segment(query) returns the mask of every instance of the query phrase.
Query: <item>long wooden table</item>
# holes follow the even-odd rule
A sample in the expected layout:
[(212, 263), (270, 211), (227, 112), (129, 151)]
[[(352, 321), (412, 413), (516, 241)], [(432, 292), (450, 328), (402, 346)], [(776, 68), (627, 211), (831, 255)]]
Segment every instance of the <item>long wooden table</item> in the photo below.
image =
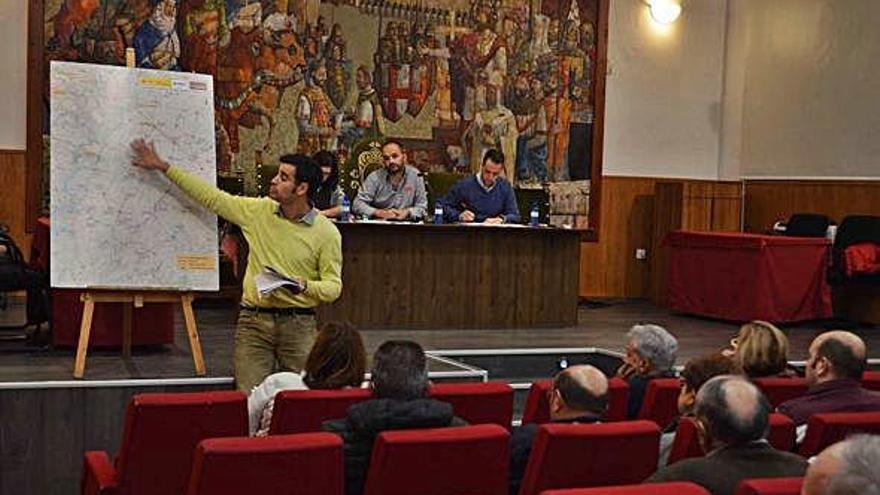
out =
[(343, 238), (343, 293), (338, 301), (319, 310), (319, 320), (348, 320), (363, 329), (517, 328), (570, 326), (576, 324), (578, 292), (580, 234), (572, 229), (379, 223), (337, 223)]

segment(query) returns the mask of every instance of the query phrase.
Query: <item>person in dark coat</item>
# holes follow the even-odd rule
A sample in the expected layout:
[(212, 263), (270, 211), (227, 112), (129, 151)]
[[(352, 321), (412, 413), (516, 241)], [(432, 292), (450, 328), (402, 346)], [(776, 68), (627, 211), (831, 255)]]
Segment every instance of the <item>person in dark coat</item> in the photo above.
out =
[(389, 430), (417, 429), (467, 425), (464, 421), (454, 415), (452, 406), (447, 403), (427, 398), (428, 386), (426, 359), (423, 349), (417, 343), (409, 341), (387, 341), (375, 352), (371, 374), (371, 385), (375, 399), (356, 404), (350, 407), (345, 418), (327, 421), (322, 425), (323, 429), (340, 435), (343, 440), (345, 471), (345, 490), (347, 495), (360, 495), (364, 489), (374, 442), (379, 433)]

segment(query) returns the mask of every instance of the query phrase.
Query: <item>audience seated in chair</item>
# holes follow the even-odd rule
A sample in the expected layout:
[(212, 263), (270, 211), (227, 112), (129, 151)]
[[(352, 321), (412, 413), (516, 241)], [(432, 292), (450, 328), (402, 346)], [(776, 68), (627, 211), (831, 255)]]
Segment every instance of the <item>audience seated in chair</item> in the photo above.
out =
[(725, 349), (723, 353), (730, 356), (743, 373), (750, 378), (775, 377), (790, 377), (795, 376), (794, 371), (788, 368), (788, 340), (784, 333), (771, 323), (755, 320), (742, 326), (737, 336), (731, 340), (731, 349)]
[(876, 495), (880, 493), (880, 436), (864, 435), (855, 435), (824, 450), (812, 461), (805, 476), (802, 495), (856, 494), (863, 495)]
[[(864, 389), (859, 382), (866, 367), (866, 347), (861, 338), (851, 332), (841, 331), (831, 331), (822, 334), (815, 338), (810, 345), (806, 371), (806, 380), (809, 386), (806, 395), (785, 402), (778, 407), (778, 411), (790, 417), (800, 427), (806, 424), (811, 415), (819, 413), (880, 411), (880, 393)], [(799, 441), (803, 438), (804, 428), (799, 428)]]
[(302, 373), (286, 372), (275, 373), (269, 376), (259, 385), (252, 390), (248, 398), (249, 428), (251, 435), (263, 436), (268, 433), (272, 415), (275, 395), (282, 390), (328, 390), (362, 386), (366, 364), (366, 354), (361, 336), (357, 330), (348, 323), (329, 322), (319, 332), (308, 356)]
[[(552, 423), (594, 423), (599, 421), (607, 408), (608, 402), (608, 380), (601, 371), (591, 365), (576, 365), (559, 372), (554, 380), (549, 399), (549, 412)], [(515, 429), (511, 437), (510, 494), (517, 495), (530, 455), (533, 441), (539, 428), (539, 424), (531, 423)]]
[(741, 377), (726, 375), (713, 378), (703, 385), (697, 395), (695, 414), (700, 440), (707, 455), (701, 458), (686, 459), (659, 470), (647, 480), (648, 482), (691, 481), (703, 486), (716, 495), (732, 495), (742, 479), (803, 476), (807, 466), (806, 460), (792, 453), (775, 450), (765, 439), (769, 423), (769, 403), (754, 384)]
[[(687, 362), (680, 375), (681, 381), (681, 387), (678, 402), (678, 410), (681, 416), (693, 417), (697, 394), (703, 384), (715, 376), (735, 374), (738, 370), (732, 360), (720, 353), (716, 353), (695, 358)], [(680, 416), (663, 431), (660, 441), (660, 466), (666, 465), (669, 453), (675, 438), (675, 432), (679, 423)]]
[(638, 416), (648, 383), (651, 379), (674, 376), (672, 369), (675, 362), (678, 345), (676, 338), (661, 326), (650, 324), (638, 324), (630, 328), (623, 365), (617, 370), (617, 376), (626, 380), (630, 388), (627, 409), (627, 417), (633, 419)]
[(454, 416), (452, 406), (448, 403), (426, 398), (428, 393), (428, 382), (425, 353), (417, 343), (409, 341), (387, 341), (381, 345), (374, 355), (371, 379), (374, 399), (351, 406), (345, 418), (325, 422), (324, 429), (342, 436), (344, 446), (346, 493), (350, 495), (358, 495), (362, 493), (375, 438), (383, 431), (394, 430), (433, 428), (466, 425), (464, 421)]

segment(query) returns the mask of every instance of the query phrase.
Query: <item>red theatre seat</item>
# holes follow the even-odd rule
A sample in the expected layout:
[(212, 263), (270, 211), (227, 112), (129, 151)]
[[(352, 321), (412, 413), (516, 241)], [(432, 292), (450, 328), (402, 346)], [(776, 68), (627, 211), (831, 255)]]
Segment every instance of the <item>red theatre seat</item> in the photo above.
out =
[(201, 442), (196, 450), (190, 479), (188, 495), (236, 495), (246, 493), (262, 494), (277, 493), (282, 494), (295, 493), (299, 495), (342, 495), (344, 482), (342, 444), (341, 438), (331, 433), (305, 433), (307, 434), (281, 435), (258, 438), (241, 437), (208, 439)]
[[(541, 424), (549, 422), (549, 392), (552, 386), (552, 379), (535, 381), (531, 387), (523, 411), (522, 424), (534, 423)], [(626, 381), (617, 377), (609, 378), (608, 409), (603, 419), (608, 422), (613, 421), (622, 421), (626, 419), (626, 411), (629, 393), (629, 387)]]
[(851, 434), (861, 433), (880, 434), (880, 412), (852, 412), (848, 413), (833, 413), (815, 414), (809, 418), (806, 435), (800, 447), (799, 453), (806, 457), (816, 455), (828, 446), (844, 439)]
[(876, 391), (880, 391), (880, 371), (865, 371), (862, 378), (862, 383), (863, 387), (867, 389)]
[(658, 378), (649, 381), (641, 408), (639, 412), (638, 419), (654, 421), (661, 429), (665, 429), (679, 414), (678, 409), (678, 397), (680, 393), (681, 383), (677, 378)]
[(660, 431), (656, 424), (650, 421), (639, 420), (610, 423), (588, 424), (545, 424), (540, 427), (535, 438), (520, 490), (519, 495), (537, 495), (543, 490), (563, 488), (605, 486), (640, 483), (657, 469)]
[(803, 482), (803, 478), (798, 477), (792, 478), (753, 479), (741, 481), (734, 495), (800, 495)]
[(372, 390), (359, 388), (355, 389), (329, 390), (284, 390), (275, 395), (269, 435), (282, 434), (316, 432), (321, 430), (321, 425), (323, 421), (345, 417), (350, 406), (356, 403), (368, 400), (372, 397)]
[(805, 378), (767, 377), (763, 378), (756, 378), (752, 380), (761, 390), (767, 398), (771, 405), (771, 408), (774, 409), (787, 400), (799, 397), (805, 394), (808, 388)]
[(364, 495), (446, 495), (469, 494), (506, 495), (508, 490), (509, 435), (506, 429), (493, 423), (471, 426), (415, 430), (388, 431), (379, 434), (374, 445), (364, 491)]
[(444, 383), (433, 385), (429, 393), (431, 398), (449, 403), (453, 406), (454, 414), (472, 425), (492, 423), (510, 429), (513, 411), (513, 390), (508, 384), (499, 382), (480, 382), (478, 383)]
[(248, 419), (245, 394), (235, 391), (218, 392), (141, 394), (133, 396), (127, 408), (122, 443), (114, 466), (105, 451), (86, 451), (81, 493), (88, 494), (124, 493), (128, 495), (147, 494), (173, 494), (185, 492), (191, 469), (193, 451), (202, 439), (218, 437), (246, 436), (248, 431)]
[(630, 485), (590, 488), (551, 490), (541, 492), (541, 495), (656, 495), (710, 495), (710, 492), (699, 485), (691, 482), (668, 482), (662, 483)]
[[(683, 459), (703, 456), (704, 454), (698, 440), (696, 427), (692, 418), (683, 416), (676, 431), (676, 435), (666, 464), (670, 465)], [(786, 451), (794, 451), (796, 432), (795, 426), (791, 419), (781, 413), (771, 413), (769, 419), (770, 426), (767, 438), (768, 442), (775, 448)]]

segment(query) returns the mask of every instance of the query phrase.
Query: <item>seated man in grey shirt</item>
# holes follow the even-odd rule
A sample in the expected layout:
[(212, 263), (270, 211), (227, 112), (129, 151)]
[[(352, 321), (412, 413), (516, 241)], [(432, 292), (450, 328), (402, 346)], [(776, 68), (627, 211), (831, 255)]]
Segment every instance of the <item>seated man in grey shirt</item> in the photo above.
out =
[(363, 217), (391, 220), (419, 220), (425, 217), (427, 210), (427, 196), (424, 179), (416, 168), (408, 165), (405, 149), (398, 141), (389, 140), (381, 147), (384, 167), (371, 173), (363, 183), (352, 205), (352, 212)]

